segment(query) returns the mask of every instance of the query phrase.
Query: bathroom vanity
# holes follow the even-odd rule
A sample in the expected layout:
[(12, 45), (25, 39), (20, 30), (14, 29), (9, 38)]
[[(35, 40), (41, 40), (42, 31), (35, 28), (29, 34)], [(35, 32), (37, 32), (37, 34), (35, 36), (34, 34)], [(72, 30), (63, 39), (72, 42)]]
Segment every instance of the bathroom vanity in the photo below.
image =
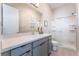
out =
[(2, 45), (2, 51), (1, 55), (4, 56), (47, 56), (50, 51), (50, 46), (51, 38), (51, 34), (42, 34), (28, 35), (27, 36), (24, 34), (20, 35), (17, 35), (13, 37), (7, 38), (3, 38)]

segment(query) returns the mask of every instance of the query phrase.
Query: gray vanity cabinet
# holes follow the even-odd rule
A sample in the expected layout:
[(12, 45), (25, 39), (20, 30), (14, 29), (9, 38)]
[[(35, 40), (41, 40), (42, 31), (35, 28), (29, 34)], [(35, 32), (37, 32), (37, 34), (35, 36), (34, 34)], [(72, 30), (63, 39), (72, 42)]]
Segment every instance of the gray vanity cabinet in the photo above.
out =
[(7, 52), (4, 52), (0, 55), (5, 56), (10, 56), (11, 54), (11, 52), (9, 51), (5, 51)]
[(4, 52), (3, 51), (2, 56), (48, 56), (49, 51), (50, 53), (51, 47), (50, 45), (51, 41), (50, 39), (52, 38), (46, 37), (46, 38), (42, 38), (33, 42), (32, 42), (28, 44), (23, 45), (10, 50), (6, 52)]

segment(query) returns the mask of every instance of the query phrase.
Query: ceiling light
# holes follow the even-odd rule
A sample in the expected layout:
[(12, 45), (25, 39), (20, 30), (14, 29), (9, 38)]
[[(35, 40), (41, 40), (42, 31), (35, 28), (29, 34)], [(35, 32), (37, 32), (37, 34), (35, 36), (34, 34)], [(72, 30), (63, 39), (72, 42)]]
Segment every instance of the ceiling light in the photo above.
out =
[(39, 7), (39, 3), (30, 3), (37, 8)]

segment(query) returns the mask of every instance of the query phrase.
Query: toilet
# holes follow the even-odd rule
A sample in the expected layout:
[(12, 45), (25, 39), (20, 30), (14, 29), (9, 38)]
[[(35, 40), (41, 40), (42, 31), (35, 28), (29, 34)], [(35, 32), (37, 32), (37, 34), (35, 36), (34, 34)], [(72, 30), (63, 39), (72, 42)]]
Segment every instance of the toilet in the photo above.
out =
[(59, 43), (56, 41), (53, 40), (51, 41), (52, 45), (52, 49), (51, 47), (52, 51), (56, 51), (54, 52), (58, 51), (59, 47)]

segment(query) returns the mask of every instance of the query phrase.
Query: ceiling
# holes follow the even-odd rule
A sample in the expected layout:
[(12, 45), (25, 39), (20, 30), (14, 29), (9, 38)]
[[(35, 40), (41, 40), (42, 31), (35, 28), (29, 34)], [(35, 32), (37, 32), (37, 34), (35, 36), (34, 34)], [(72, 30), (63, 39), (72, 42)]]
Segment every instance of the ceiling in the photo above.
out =
[(53, 9), (60, 7), (65, 4), (63, 3), (49, 3), (49, 6)]
[(74, 3), (50, 3), (48, 4), (52, 10), (56, 8), (58, 8), (64, 6), (76, 6), (76, 4)]

